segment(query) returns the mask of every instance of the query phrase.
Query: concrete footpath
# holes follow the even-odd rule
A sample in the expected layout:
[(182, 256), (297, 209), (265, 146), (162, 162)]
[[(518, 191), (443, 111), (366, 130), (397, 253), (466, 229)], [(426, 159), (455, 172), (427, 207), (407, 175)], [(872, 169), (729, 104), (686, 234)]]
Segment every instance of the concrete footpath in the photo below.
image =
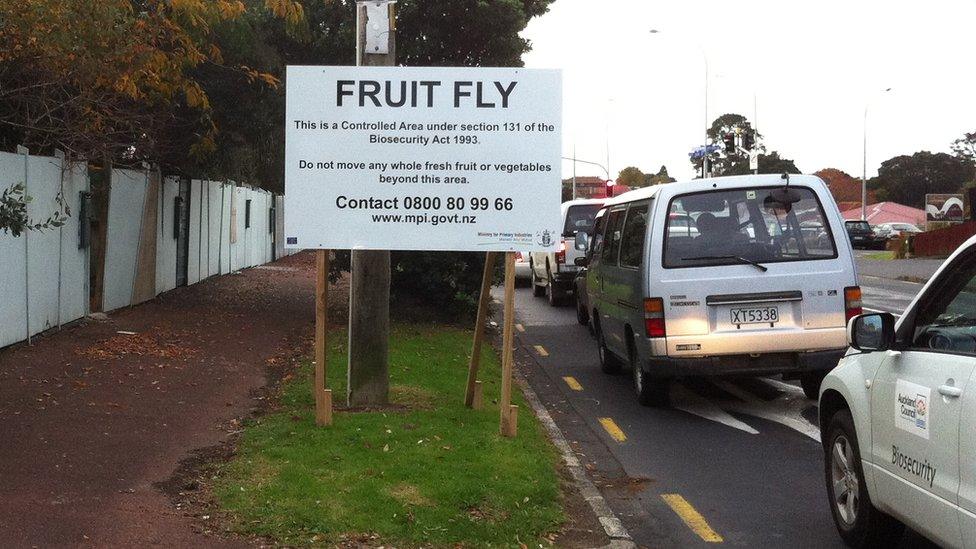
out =
[[(5, 547), (96, 546), (239, 546), (247, 540), (217, 537), (174, 506), (160, 487), (193, 450), (218, 444), (239, 428), (235, 419), (248, 414), (258, 403), (256, 390), (265, 385), (267, 375), (307, 349), (314, 322), (314, 256), (305, 253), (272, 264), (173, 291), (150, 302), (109, 315), (108, 320), (82, 322), (51, 335), (35, 339), (33, 346), (20, 345), (0, 350), (0, 502), (0, 537)], [(337, 303), (331, 318), (342, 318), (344, 304)]]

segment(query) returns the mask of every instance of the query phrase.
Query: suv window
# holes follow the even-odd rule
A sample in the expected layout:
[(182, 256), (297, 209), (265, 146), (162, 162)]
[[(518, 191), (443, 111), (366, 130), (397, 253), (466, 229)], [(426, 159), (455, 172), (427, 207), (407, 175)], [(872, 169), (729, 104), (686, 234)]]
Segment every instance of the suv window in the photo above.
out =
[[(668, 222), (665, 232), (665, 248), (663, 262), (665, 268), (682, 268), (741, 264), (745, 260), (763, 263), (799, 261), (837, 258), (837, 251), (825, 212), (817, 196), (810, 188), (791, 186), (801, 199), (788, 208), (771, 197), (774, 187), (745, 188), (691, 193), (674, 197), (669, 206)], [(697, 230), (691, 231), (679, 224), (689, 217)]]
[(601, 249), (600, 245), (603, 240), (605, 227), (608, 217), (604, 211), (605, 214), (597, 216), (590, 243), (587, 252), (588, 257), (594, 253), (598, 253)]
[(869, 224), (865, 221), (847, 221), (846, 226), (848, 230), (860, 231), (867, 232), (871, 231)]
[(593, 229), (595, 217), (598, 211), (602, 208), (602, 204), (596, 203), (594, 204), (587, 204), (570, 206), (567, 211), (563, 234), (565, 236), (573, 236), (579, 231), (583, 231), (590, 234)]
[(620, 254), (619, 261), (621, 266), (638, 267), (642, 264), (644, 242), (646, 233), (648, 209), (647, 204), (633, 206), (629, 209), (623, 229), (620, 247)]
[(921, 307), (916, 318), (912, 347), (942, 352), (976, 354), (976, 256), (960, 263), (957, 268), (945, 269), (945, 281), (937, 287), (932, 287), (928, 293), (933, 298)]
[(605, 233), (601, 258), (601, 262), (605, 265), (617, 265), (617, 255), (620, 245), (620, 240), (622, 235), (621, 227), (625, 209), (620, 209), (610, 212)]

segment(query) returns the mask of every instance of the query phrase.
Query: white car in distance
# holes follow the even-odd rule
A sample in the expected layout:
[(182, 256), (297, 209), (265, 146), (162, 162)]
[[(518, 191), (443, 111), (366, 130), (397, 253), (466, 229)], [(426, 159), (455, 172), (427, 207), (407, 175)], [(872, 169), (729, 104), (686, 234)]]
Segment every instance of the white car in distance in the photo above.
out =
[(534, 252), (530, 254), (530, 272), (533, 294), (537, 297), (546, 296), (550, 305), (557, 306), (566, 298), (573, 296), (575, 292), (574, 280), (580, 268), (574, 261), (579, 257), (584, 257), (585, 250), (577, 249), (575, 245), (576, 234), (581, 231), (590, 234), (593, 230), (595, 217), (606, 201), (605, 199), (578, 199), (565, 202), (560, 206), (563, 226), (561, 235), (557, 235), (557, 250), (552, 252)]
[(957, 249), (916, 297), (897, 323), (891, 314), (866, 314), (852, 318), (847, 329), (851, 350), (822, 382), (820, 398), (820, 421), (825, 460), (825, 477), (829, 505), (839, 534), (850, 547), (894, 546), (905, 525), (945, 547), (976, 548), (976, 343), (976, 236)]

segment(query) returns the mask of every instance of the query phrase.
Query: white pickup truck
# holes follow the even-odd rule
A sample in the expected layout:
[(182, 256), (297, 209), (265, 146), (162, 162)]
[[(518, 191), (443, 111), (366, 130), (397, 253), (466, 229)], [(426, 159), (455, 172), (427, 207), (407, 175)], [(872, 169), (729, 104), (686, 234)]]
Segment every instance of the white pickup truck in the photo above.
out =
[(557, 306), (567, 297), (571, 296), (575, 293), (574, 279), (580, 267), (576, 266), (575, 259), (584, 255), (585, 251), (574, 248), (576, 232), (583, 231), (589, 234), (593, 229), (595, 216), (605, 203), (606, 199), (578, 199), (565, 202), (561, 205), (563, 225), (558, 247), (555, 252), (532, 252), (530, 258), (531, 282), (534, 296), (539, 297), (546, 295), (551, 306)]

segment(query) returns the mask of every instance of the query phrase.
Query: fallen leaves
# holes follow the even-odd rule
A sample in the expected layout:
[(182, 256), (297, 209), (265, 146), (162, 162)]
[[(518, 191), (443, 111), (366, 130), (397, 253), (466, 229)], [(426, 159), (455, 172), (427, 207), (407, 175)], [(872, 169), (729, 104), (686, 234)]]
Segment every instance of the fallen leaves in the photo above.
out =
[(181, 360), (186, 360), (194, 357), (199, 353), (198, 349), (187, 347), (181, 344), (180, 340), (186, 335), (162, 330), (155, 330), (138, 334), (120, 333), (88, 348), (78, 351), (79, 356), (94, 360), (110, 360), (119, 359), (130, 355), (143, 356)]

